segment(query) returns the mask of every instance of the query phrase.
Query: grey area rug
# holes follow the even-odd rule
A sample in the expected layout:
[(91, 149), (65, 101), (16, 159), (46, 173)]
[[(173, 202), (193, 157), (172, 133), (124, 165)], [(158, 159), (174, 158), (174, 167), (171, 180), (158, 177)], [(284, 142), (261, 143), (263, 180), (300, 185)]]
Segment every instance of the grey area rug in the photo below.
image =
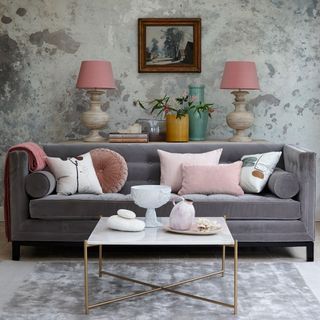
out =
[[(4, 307), (0, 317), (1, 320), (22, 319), (60, 320), (65, 319), (105, 319), (119, 320), (172, 319), (176, 320), (201, 319), (244, 319), (248, 320), (277, 319), (320, 319), (320, 306), (318, 301), (305, 283), (296, 267), (291, 263), (285, 263), (239, 262), (239, 308), (237, 316), (233, 316), (232, 309), (162, 291), (97, 308), (91, 309), (89, 315), (84, 315), (83, 280), (83, 264), (79, 262), (38, 262), (30, 276), (20, 286), (13, 297)], [(177, 260), (166, 262), (160, 261), (156, 263), (122, 263), (106, 262), (104, 269), (108, 271), (159, 284), (166, 284), (210, 272), (220, 267), (218, 264), (204, 260), (195, 261)], [(133, 291), (140, 291), (150, 288), (108, 276), (97, 277), (97, 263), (90, 263), (89, 267), (90, 295), (90, 303), (97, 302)], [(228, 259), (225, 277), (214, 277), (178, 287), (182, 291), (202, 295), (209, 298), (223, 300), (232, 304), (233, 283), (232, 264)]]

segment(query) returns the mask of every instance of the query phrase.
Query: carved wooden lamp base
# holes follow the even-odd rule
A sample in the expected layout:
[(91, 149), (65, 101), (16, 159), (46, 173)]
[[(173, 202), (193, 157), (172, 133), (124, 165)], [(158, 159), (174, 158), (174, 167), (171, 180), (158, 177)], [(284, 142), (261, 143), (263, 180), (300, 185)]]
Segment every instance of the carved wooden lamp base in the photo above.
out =
[(86, 136), (83, 140), (87, 142), (99, 142), (107, 140), (99, 134), (99, 130), (103, 129), (106, 125), (109, 117), (106, 113), (101, 110), (101, 96), (104, 92), (104, 90), (88, 90), (88, 94), (90, 95), (90, 109), (81, 115), (81, 120), (84, 125), (91, 130), (88, 136)]
[(227, 115), (227, 122), (228, 126), (235, 130), (234, 136), (228, 140), (230, 141), (237, 142), (249, 142), (253, 140), (246, 134), (245, 130), (251, 127), (254, 121), (254, 117), (252, 113), (247, 111), (246, 108), (245, 96), (250, 92), (246, 91), (242, 91), (232, 91), (231, 93), (235, 96), (235, 100), (233, 103), (235, 107), (235, 110)]

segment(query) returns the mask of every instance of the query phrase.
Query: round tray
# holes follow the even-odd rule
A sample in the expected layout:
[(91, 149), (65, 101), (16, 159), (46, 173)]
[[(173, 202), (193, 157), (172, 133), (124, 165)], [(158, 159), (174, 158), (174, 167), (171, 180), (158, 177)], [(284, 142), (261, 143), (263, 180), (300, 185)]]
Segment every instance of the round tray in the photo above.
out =
[(178, 230), (172, 229), (167, 225), (162, 227), (167, 231), (175, 233), (183, 234), (194, 235), (212, 235), (218, 233), (223, 228), (218, 228), (207, 231), (200, 231), (192, 229), (186, 230)]

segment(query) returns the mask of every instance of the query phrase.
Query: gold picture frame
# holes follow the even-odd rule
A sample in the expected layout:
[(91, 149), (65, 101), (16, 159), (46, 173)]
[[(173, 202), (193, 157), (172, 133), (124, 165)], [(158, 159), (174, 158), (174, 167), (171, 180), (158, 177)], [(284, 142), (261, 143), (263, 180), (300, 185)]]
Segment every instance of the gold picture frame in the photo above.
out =
[(140, 18), (138, 21), (138, 71), (141, 73), (201, 73), (201, 18)]

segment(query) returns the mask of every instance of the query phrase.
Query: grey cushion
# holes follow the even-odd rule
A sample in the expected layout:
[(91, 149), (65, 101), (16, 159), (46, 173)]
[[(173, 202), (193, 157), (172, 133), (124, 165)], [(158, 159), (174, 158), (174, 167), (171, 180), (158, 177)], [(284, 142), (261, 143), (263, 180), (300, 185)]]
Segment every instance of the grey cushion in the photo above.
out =
[(25, 181), (25, 187), (27, 194), (33, 198), (40, 198), (50, 194), (54, 191), (56, 185), (56, 181), (54, 176), (53, 175), (53, 174), (48, 171), (38, 171), (30, 174), (26, 176)]
[[(184, 197), (193, 199), (196, 212), (196, 216), (222, 216), (226, 214), (228, 218), (237, 219), (255, 219), (266, 220), (271, 219), (288, 220), (301, 218), (300, 207), (300, 203), (292, 199), (282, 199), (270, 194), (247, 194), (243, 196), (235, 196), (218, 194), (212, 195), (187, 195)], [(115, 214), (119, 208), (123, 208), (132, 210), (136, 212), (138, 216), (144, 216), (146, 210), (138, 207), (134, 204), (130, 195), (117, 194), (88, 195), (82, 194), (77, 194), (69, 196), (51, 195), (44, 198), (31, 200), (29, 209), (32, 218), (45, 219), (97, 219), (100, 215), (109, 216)], [(170, 202), (165, 205), (157, 209), (158, 216), (168, 217), (173, 206)]]
[(299, 191), (299, 182), (296, 175), (290, 172), (285, 171), (277, 167), (270, 177), (268, 181), (268, 186), (271, 192), (280, 198), (284, 199), (288, 199), (294, 197)]

